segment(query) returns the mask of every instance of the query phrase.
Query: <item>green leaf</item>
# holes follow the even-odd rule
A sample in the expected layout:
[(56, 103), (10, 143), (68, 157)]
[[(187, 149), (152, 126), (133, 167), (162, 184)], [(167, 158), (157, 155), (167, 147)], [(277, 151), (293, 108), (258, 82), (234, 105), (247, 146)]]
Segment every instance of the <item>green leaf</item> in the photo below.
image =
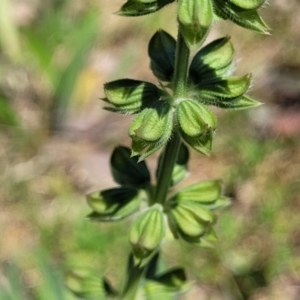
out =
[(116, 221), (124, 218), (138, 210), (140, 205), (141, 200), (141, 196), (139, 192), (135, 189), (130, 187), (122, 187), (120, 188), (115, 188), (102, 191), (98, 192), (94, 192), (87, 195), (87, 201), (89, 206), (95, 211), (88, 215), (88, 219), (89, 218), (96, 221)]
[(125, 185), (132, 186), (136, 188), (145, 188), (150, 182), (150, 174), (146, 164), (144, 161), (138, 163), (138, 157), (131, 157), (131, 150), (128, 148), (123, 146), (119, 146), (114, 149), (110, 161), (111, 170), (115, 181), (121, 185)]
[[(172, 175), (171, 186), (175, 185), (181, 181), (187, 176), (188, 170), (188, 165), (189, 155), (189, 151), (185, 144), (181, 143), (179, 150), (179, 151), (176, 162), (173, 169)], [(158, 165), (156, 171), (156, 178), (158, 178), (158, 171), (162, 162), (162, 155), (160, 155)]]
[(203, 41), (207, 35), (210, 29), (213, 19), (213, 8), (210, 0), (182, 0), (179, 2), (178, 13), (178, 18), (180, 29), (185, 41), (189, 48), (195, 46), (199, 46)]
[(160, 30), (154, 34), (149, 43), (148, 49), (148, 53), (151, 60), (150, 65), (154, 75), (159, 79), (163, 81), (171, 81), (173, 76), (175, 62), (176, 40), (170, 35), (166, 31)]
[[(256, 10), (248, 10), (242, 11), (236, 6), (228, 2), (224, 2), (223, 0), (214, 0), (214, 10), (215, 14), (224, 19), (228, 19), (232, 21), (238, 25), (245, 28), (262, 33), (268, 33), (269, 28), (264, 22)], [(247, 2), (246, 0), (242, 2)]]
[(205, 181), (194, 184), (181, 189), (179, 192), (170, 199), (171, 202), (175, 202), (194, 201), (198, 203), (205, 204), (209, 203), (214, 202), (221, 196), (222, 185), (220, 180), (208, 180), (210, 181)]
[(234, 49), (229, 37), (225, 37), (216, 40), (210, 43), (198, 51), (191, 63), (189, 71), (189, 80), (197, 84), (199, 82), (206, 80), (207, 78), (223, 76), (228, 72), (231, 66), (234, 54)]
[(105, 107), (105, 109), (116, 112), (123, 113), (136, 113), (149, 106), (159, 99), (161, 96), (161, 90), (157, 88), (154, 84), (148, 82), (140, 81), (129, 79), (121, 79), (104, 84), (104, 90), (106, 98), (103, 98), (104, 101), (112, 105), (114, 107)]
[(176, 0), (128, 0), (121, 8), (117, 13), (118, 15), (125, 16), (140, 16), (148, 14), (153, 13), (160, 9), (166, 5), (175, 1)]

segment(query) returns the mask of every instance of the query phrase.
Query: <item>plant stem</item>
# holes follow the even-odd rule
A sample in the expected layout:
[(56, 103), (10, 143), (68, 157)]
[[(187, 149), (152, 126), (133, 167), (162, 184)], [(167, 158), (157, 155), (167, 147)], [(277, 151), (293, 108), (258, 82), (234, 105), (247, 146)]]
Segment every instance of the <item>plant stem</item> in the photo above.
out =
[(136, 297), (138, 290), (139, 285), (144, 273), (145, 269), (145, 267), (139, 268), (141, 267), (136, 266), (132, 268), (128, 277), (127, 276), (127, 281), (124, 289), (120, 298), (120, 299), (125, 300), (133, 300), (137, 299)]
[(186, 93), (187, 80), (188, 68), (189, 61), (190, 51), (185, 42), (182, 35), (181, 34), (179, 29), (178, 31), (178, 35), (176, 48), (175, 63), (174, 76), (173, 80), (173, 84), (174, 100), (178, 98), (184, 97)]
[[(164, 204), (168, 191), (171, 182), (173, 169), (176, 162), (181, 142), (179, 133), (174, 131), (174, 136), (167, 144), (163, 154), (162, 161), (159, 168), (158, 172), (158, 176), (156, 189), (155, 194), (155, 202), (158, 203)], [(177, 100), (184, 97), (186, 93), (187, 77), (189, 60), (190, 52), (179, 30), (178, 31), (178, 36), (176, 48), (175, 62), (175, 66), (173, 82), (173, 89), (174, 93), (173, 102), (177, 102)]]
[(180, 135), (177, 133), (175, 133), (172, 139), (168, 142), (164, 151), (161, 164), (158, 173), (156, 192), (155, 199), (156, 203), (159, 203), (163, 205), (166, 199), (167, 193), (171, 182), (173, 169), (176, 161), (179, 150), (180, 142)]

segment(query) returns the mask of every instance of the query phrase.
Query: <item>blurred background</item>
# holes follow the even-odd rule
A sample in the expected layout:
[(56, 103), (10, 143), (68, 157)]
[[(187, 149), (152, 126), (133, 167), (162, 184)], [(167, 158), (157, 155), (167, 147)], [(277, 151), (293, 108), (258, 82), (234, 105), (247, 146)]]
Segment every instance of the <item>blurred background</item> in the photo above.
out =
[[(150, 16), (135, 18), (122, 18), (113, 14), (125, 2), (121, 0), (0, 0), (0, 257), (0, 300), (28, 300), (76, 299), (64, 285), (65, 270), (76, 267), (94, 268), (101, 275), (105, 275), (114, 286), (118, 286), (123, 274), (129, 249), (126, 233), (130, 220), (114, 224), (98, 224), (89, 222), (85, 217), (89, 212), (84, 195), (91, 191), (115, 186), (108, 169), (111, 150), (118, 144), (131, 145), (126, 130), (133, 117), (119, 115), (102, 110), (103, 83), (124, 77), (157, 82), (148, 67), (147, 44), (152, 35), (161, 28), (176, 36), (175, 5), (171, 5)], [(270, 36), (256, 34), (226, 22), (217, 23), (207, 41), (229, 34), (236, 48), (236, 74), (253, 73), (253, 85), (250, 95), (264, 103), (261, 107), (243, 112), (216, 110), (219, 120), (212, 158), (207, 158), (192, 152), (190, 166), (190, 176), (183, 185), (207, 179), (223, 178), (225, 193), (232, 198), (232, 205), (220, 214), (217, 229), (219, 240), (215, 250), (199, 249), (169, 241), (164, 246), (163, 257), (167, 266), (182, 265), (187, 267), (189, 279), (195, 281), (193, 288), (179, 299), (241, 299), (300, 300), (300, 157), (299, 144), (300, 122), (300, 6), (298, 0), (273, 0), (260, 12), (272, 30)], [(147, 161), (153, 171), (157, 155)]]

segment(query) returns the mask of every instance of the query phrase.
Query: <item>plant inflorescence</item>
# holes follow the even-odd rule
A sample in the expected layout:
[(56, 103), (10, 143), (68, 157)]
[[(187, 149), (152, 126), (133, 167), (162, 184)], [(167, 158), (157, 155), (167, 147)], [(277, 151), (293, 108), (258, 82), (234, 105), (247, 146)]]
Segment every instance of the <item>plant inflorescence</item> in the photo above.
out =
[[(134, 216), (129, 232), (129, 241), (132, 246), (124, 286), (118, 292), (104, 280), (100, 292), (107, 297), (118, 297), (122, 299), (137, 299), (138, 293), (170, 293), (182, 291), (186, 288), (187, 284), (184, 268), (178, 267), (159, 273), (157, 267), (162, 241), (168, 236), (193, 244), (203, 246), (210, 246), (216, 239), (214, 228), (216, 220), (215, 211), (223, 208), (229, 204), (229, 199), (222, 195), (222, 185), (220, 180), (209, 180), (191, 185), (174, 192), (173, 187), (184, 179), (187, 174), (190, 148), (204, 155), (210, 154), (217, 125), (217, 118), (209, 107), (214, 106), (226, 109), (245, 109), (257, 106), (261, 104), (247, 95), (251, 82), (251, 75), (235, 76), (231, 74), (234, 55), (234, 48), (229, 36), (222, 37), (202, 46), (215, 21), (228, 19), (242, 27), (262, 33), (267, 33), (268, 28), (257, 11), (265, 4), (264, 0), (127, 0), (118, 12), (119, 16), (140, 16), (152, 13), (175, 1), (177, 6), (178, 35), (176, 39), (162, 29), (155, 33), (150, 40), (148, 48), (151, 69), (158, 81), (159, 85), (135, 79), (121, 79), (106, 83), (104, 87), (105, 96), (102, 100), (106, 103), (105, 109), (116, 113), (136, 115), (127, 132), (132, 140), (131, 148), (119, 146), (114, 149), (110, 162), (112, 175), (118, 186), (110, 189), (94, 192), (86, 196), (92, 211), (88, 217), (92, 220), (103, 222), (118, 221), (132, 215)], [(69, 278), (69, 287), (82, 296), (92, 293), (84, 272), (74, 271)], [(155, 180), (152, 180), (145, 159), (160, 149), (162, 150), (158, 160)], [(190, 57), (190, 49), (198, 49), (194, 57)]]

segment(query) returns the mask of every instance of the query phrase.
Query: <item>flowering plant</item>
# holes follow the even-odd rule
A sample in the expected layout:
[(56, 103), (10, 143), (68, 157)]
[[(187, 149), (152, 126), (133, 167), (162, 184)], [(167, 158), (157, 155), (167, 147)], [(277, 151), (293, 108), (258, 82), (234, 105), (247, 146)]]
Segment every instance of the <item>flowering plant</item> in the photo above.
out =
[[(116, 113), (136, 115), (127, 132), (132, 140), (131, 148), (119, 146), (113, 150), (110, 162), (112, 175), (118, 187), (92, 193), (87, 196), (87, 201), (92, 210), (88, 217), (92, 220), (103, 222), (120, 220), (134, 214), (135, 218), (129, 231), (129, 241), (132, 246), (124, 287), (118, 292), (104, 280), (103, 285), (98, 291), (107, 297), (116, 296), (122, 299), (137, 299), (137, 293), (147, 287), (148, 293), (171, 293), (184, 291), (188, 285), (183, 267), (179, 267), (160, 273), (156, 269), (163, 240), (170, 234), (176, 239), (200, 246), (210, 246), (216, 239), (214, 228), (216, 220), (215, 211), (223, 208), (229, 204), (229, 199), (222, 195), (222, 185), (220, 180), (210, 180), (190, 185), (174, 193), (172, 188), (185, 178), (187, 174), (190, 148), (204, 155), (210, 154), (217, 125), (217, 118), (208, 106), (216, 106), (226, 109), (245, 109), (257, 106), (261, 104), (247, 95), (251, 82), (251, 75), (235, 76), (231, 74), (234, 55), (234, 48), (229, 36), (219, 38), (206, 45), (202, 46), (214, 22), (221, 19), (230, 20), (242, 27), (267, 34), (268, 28), (257, 11), (265, 4), (264, 0), (128, 0), (117, 13), (122, 16), (140, 16), (152, 13), (173, 2), (177, 4), (178, 35), (177, 40), (163, 30), (156, 32), (150, 40), (148, 48), (151, 69), (158, 81), (158, 85), (134, 79), (121, 79), (106, 83), (104, 87), (105, 96), (102, 100), (106, 103), (105, 109)], [(162, 148), (157, 166), (155, 184), (152, 180), (144, 159)], [(91, 293), (90, 289), (85, 290), (86, 277), (75, 272), (71, 278), (82, 288), (76, 291), (82, 296)], [(199, 49), (195, 55), (190, 62), (190, 49)]]

